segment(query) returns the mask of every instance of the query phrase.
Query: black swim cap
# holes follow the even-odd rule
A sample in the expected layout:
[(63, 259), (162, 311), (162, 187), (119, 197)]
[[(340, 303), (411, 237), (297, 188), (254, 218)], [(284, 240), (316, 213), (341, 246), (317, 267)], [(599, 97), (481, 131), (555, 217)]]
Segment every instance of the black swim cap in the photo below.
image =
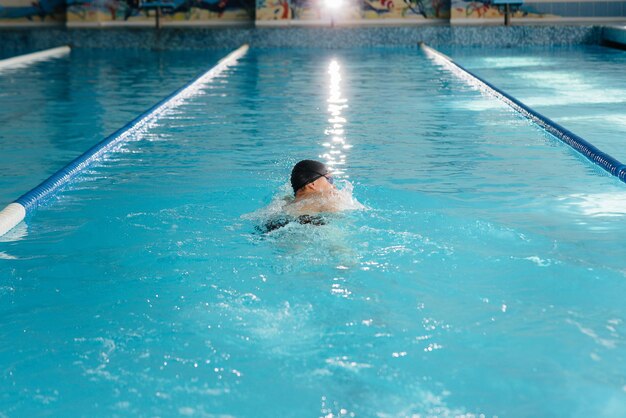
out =
[(330, 172), (326, 166), (326, 165), (320, 162), (312, 160), (302, 160), (295, 165), (291, 174), (291, 183), (294, 193), (306, 185), (329, 173)]

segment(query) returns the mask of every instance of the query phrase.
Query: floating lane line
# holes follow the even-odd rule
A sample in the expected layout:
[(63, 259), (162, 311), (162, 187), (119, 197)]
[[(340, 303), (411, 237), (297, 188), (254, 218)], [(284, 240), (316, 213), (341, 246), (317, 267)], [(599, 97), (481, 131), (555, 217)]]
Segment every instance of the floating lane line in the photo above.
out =
[(47, 59), (60, 57), (67, 54), (71, 51), (69, 46), (64, 46), (37, 52), (9, 58), (0, 61), (0, 70), (10, 68), (22, 67), (29, 64)]
[(230, 66), (234, 65), (248, 50), (248, 45), (243, 45), (219, 61), (217, 65), (167, 97), (88, 150), (33, 189), (20, 197), (0, 212), (0, 237), (16, 226), (42, 202), (71, 181), (72, 178), (81, 172), (92, 163), (101, 159), (107, 153), (115, 149), (132, 138), (134, 134), (148, 128), (149, 124), (165, 112), (178, 106), (187, 98), (196, 94), (199, 89), (216, 77)]
[(454, 62), (451, 58), (421, 42), (421, 49), (432, 59), (445, 67), (457, 76), (483, 91), (488, 93), (499, 99), (519, 113), (583, 155), (623, 182), (626, 182), (626, 165), (596, 147), (584, 139), (530, 108), (518, 100)]

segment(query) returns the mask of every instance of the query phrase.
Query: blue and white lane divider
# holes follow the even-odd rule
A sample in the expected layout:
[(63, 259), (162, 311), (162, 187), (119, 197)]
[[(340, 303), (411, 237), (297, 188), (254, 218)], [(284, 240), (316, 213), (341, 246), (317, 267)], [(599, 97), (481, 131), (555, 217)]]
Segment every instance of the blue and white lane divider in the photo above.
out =
[(36, 62), (48, 59), (60, 57), (70, 53), (71, 50), (69, 46), (64, 46), (37, 52), (9, 58), (0, 61), (0, 70), (10, 68), (22, 67), (30, 64)]
[(247, 52), (249, 46), (243, 45), (219, 61), (217, 65), (188, 84), (170, 95), (94, 146), (71, 162), (32, 190), (23, 195), (0, 212), (0, 237), (17, 225), (41, 203), (52, 195), (58, 190), (69, 183), (73, 177), (82, 171), (93, 162), (99, 160), (107, 153), (117, 148), (125, 142), (133, 138), (134, 134), (144, 129), (153, 121), (165, 112), (176, 107), (181, 104), (183, 100), (197, 93), (202, 87), (220, 74), (227, 68), (232, 65)]
[(579, 136), (530, 108), (518, 100), (467, 70), (442, 53), (422, 43), (421, 47), (428, 56), (470, 84), (496, 97), (515, 110), (563, 142), (567, 144), (614, 176), (618, 177), (622, 182), (626, 182), (626, 165), (596, 147)]

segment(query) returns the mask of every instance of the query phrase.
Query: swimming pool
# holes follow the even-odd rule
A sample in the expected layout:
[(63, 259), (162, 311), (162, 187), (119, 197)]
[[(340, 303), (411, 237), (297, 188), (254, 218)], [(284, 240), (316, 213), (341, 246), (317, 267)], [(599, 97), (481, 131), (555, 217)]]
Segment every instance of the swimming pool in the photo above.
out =
[[(88, 173), (49, 205), (39, 209), (22, 238), (0, 243), (2, 278), (0, 293), (3, 373), (0, 412), (6, 415), (194, 415), (363, 416), (472, 416), (622, 416), (626, 412), (625, 369), (624, 243), (620, 233), (624, 227), (624, 185), (516, 115), (434, 65), (418, 49), (377, 48), (330, 51), (314, 49), (254, 49), (201, 94), (159, 122), (138, 142), (133, 142)], [(298, 159), (318, 157), (335, 162), (365, 210), (346, 212), (323, 227), (297, 225), (266, 236), (255, 232), (258, 210), (285, 193), (289, 170)], [(98, 132), (85, 129), (95, 136), (122, 125), (111, 122)], [(64, 126), (47, 124), (61, 139)], [(154, 72), (146, 71), (145, 85), (153, 85)], [(5, 183), (0, 195), (17, 196)], [(126, 103), (137, 95), (127, 93), (117, 102)], [(53, 90), (46, 100), (64, 97)], [(76, 100), (86, 107), (90, 98)]]

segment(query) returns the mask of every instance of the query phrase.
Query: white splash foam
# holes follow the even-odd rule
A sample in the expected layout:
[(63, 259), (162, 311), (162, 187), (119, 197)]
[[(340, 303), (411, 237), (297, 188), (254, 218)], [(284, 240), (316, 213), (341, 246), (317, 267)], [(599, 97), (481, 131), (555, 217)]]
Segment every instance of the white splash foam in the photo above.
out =
[(537, 256), (530, 256), (523, 259), (531, 261), (541, 267), (546, 267), (551, 265), (553, 263), (549, 260), (543, 259)]
[(300, 213), (303, 206), (313, 203), (323, 208), (331, 207), (338, 212), (361, 210), (368, 209), (356, 199), (353, 194), (353, 186), (348, 180), (339, 180), (336, 191), (331, 194), (313, 198), (305, 201), (295, 202), (291, 192), (291, 187), (287, 183), (282, 186), (269, 204), (265, 207), (251, 213), (242, 215), (242, 219), (257, 221), (266, 221), (279, 215)]

